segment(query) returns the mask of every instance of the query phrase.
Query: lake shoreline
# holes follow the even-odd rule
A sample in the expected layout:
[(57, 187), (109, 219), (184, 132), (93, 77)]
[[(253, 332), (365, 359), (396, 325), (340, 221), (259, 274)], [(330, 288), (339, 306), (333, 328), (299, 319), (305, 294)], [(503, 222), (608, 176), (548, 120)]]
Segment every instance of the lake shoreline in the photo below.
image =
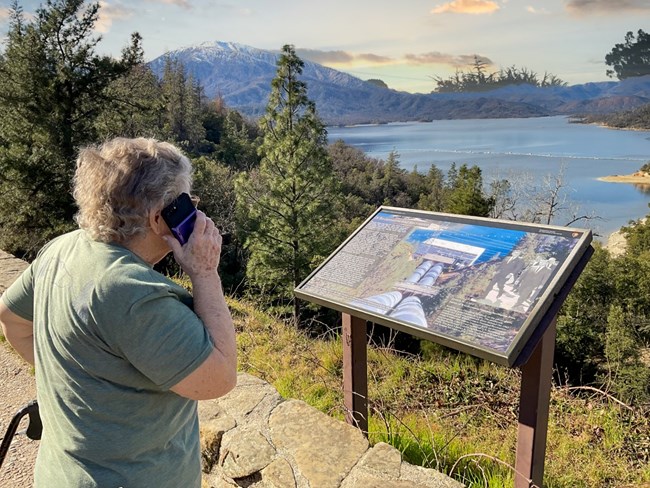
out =
[(601, 177), (597, 178), (597, 180), (606, 182), (621, 183), (641, 184), (646, 185), (650, 185), (650, 174), (638, 172), (630, 175), (613, 175)]

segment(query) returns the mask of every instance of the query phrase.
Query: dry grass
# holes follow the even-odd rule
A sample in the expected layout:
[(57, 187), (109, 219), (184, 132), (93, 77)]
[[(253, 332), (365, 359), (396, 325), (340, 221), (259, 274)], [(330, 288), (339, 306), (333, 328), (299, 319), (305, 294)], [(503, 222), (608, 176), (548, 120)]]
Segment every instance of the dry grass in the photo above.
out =
[[(520, 376), (518, 370), (509, 369), (459, 353), (450, 353), (438, 347), (429, 347), (429, 359), (395, 353), (390, 348), (370, 347), (368, 353), (369, 389), (369, 437), (372, 443), (384, 441), (400, 449), (407, 461), (447, 472), (472, 487), (500, 487), (512, 486)], [(617, 487), (650, 482), (650, 422), (647, 410), (627, 407), (596, 391), (554, 388), (552, 392), (548, 435), (545, 486), (550, 488)], [(242, 302), (230, 301), (237, 328), (241, 369), (271, 382), (284, 397), (301, 399), (335, 417), (343, 418), (342, 371), (342, 344), (334, 335), (314, 339)]]

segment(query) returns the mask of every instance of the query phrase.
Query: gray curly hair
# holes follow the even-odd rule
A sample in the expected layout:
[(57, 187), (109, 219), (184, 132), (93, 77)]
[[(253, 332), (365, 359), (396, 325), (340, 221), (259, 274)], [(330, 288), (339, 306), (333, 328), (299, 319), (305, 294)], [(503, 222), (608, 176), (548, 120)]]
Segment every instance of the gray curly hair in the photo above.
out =
[(190, 161), (172, 144), (144, 138), (129, 139), (125, 138), (115, 138), (101, 145), (86, 147), (80, 151), (75, 172), (73, 195), (79, 209), (75, 217), (78, 225), (88, 233), (91, 238), (97, 241), (123, 243), (145, 232), (148, 227), (148, 214), (150, 210), (167, 205), (179, 194), (190, 190), (192, 167)]

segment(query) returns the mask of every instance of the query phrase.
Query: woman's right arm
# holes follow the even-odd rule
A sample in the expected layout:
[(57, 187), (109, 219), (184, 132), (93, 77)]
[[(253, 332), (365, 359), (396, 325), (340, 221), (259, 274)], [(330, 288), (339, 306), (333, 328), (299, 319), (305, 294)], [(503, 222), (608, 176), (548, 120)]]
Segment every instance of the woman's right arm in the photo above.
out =
[(208, 357), (197, 369), (170, 389), (177, 394), (195, 400), (211, 399), (223, 396), (236, 386), (237, 372), (237, 349), (233, 321), (224, 296), (220, 279), (217, 273), (221, 250), (221, 237), (213, 222), (199, 211), (192, 236), (186, 245), (182, 246), (171, 235), (166, 239), (174, 253), (175, 258), (192, 281), (194, 301), (194, 310), (204, 324), (214, 344), (214, 349)]

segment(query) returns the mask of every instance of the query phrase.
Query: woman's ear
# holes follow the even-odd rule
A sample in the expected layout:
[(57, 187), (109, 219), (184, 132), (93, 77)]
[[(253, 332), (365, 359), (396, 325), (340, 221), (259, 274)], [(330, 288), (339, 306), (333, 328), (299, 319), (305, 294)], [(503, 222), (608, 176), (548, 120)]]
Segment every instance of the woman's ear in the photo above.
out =
[(155, 208), (149, 211), (149, 224), (153, 232), (157, 235), (166, 235), (170, 234), (170, 230), (166, 223), (162, 217), (161, 213), (162, 209)]

